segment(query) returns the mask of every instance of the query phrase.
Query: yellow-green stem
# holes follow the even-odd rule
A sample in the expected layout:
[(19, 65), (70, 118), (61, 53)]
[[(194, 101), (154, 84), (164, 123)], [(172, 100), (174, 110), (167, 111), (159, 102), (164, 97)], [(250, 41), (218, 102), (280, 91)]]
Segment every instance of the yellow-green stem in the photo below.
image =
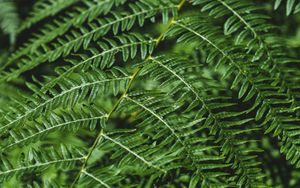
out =
[[(78, 180), (81, 174), (85, 169), (88, 161), (103, 134), (103, 129), (101, 129), (97, 135), (96, 139), (94, 140), (93, 144), (89, 150), (88, 154), (87, 154), (83, 163), (80, 169), (71, 185), (71, 188), (73, 188)], [(139, 67), (133, 74), (130, 79), (129, 83), (121, 96), (116, 102), (113, 106), (112, 110), (108, 113), (107, 118), (107, 120), (112, 116), (113, 112), (117, 109), (119, 105), (127, 94), (133, 83), (138, 76), (143, 67)], [(172, 25), (174, 20), (174, 17), (170, 19), (165, 30), (160, 34), (156, 40), (156, 46), (158, 46), (161, 41), (168, 30)], [(181, 9), (186, 1), (187, 0), (181, 0), (177, 7), (178, 7), (178, 11)], [(147, 58), (148, 59), (152, 58), (150, 54)]]

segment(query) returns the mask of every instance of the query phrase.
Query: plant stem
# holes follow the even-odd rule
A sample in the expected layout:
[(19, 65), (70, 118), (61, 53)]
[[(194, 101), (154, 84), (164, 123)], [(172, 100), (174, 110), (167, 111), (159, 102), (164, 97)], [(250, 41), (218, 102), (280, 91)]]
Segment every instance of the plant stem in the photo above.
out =
[[(78, 180), (82, 172), (84, 172), (87, 165), (87, 163), (97, 145), (103, 134), (103, 129), (101, 129), (97, 135), (97, 136), (88, 152), (82, 165), (74, 180), (71, 185), (71, 188), (73, 188)], [(138, 76), (143, 67), (141, 66), (135, 71), (131, 77), (131, 78), (128, 85), (125, 90), (121, 96), (113, 106), (112, 110), (108, 113), (107, 118), (107, 120), (110, 119), (110, 118), (124, 98), (127, 94), (133, 83)], [(172, 17), (169, 21), (165, 30), (160, 34), (156, 40), (156, 47), (159, 45), (163, 38), (166, 33), (172, 25), (174, 20), (174, 17)], [(181, 0), (177, 7), (178, 11), (181, 9), (186, 1), (187, 0)], [(150, 54), (147, 58), (147, 59), (151, 59), (152, 58)]]

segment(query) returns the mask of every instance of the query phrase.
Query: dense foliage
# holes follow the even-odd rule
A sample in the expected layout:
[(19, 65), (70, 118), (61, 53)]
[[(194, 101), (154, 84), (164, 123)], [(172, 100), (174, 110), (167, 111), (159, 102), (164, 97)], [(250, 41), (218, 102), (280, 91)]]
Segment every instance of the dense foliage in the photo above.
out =
[(174, 187), (300, 187), (300, 85), (299, 50), (300, 46), (299, 23), (300, 1), (296, 0), (75, 0), (44, 0), (36, 1), (0, 0), (0, 140), (0, 187)]

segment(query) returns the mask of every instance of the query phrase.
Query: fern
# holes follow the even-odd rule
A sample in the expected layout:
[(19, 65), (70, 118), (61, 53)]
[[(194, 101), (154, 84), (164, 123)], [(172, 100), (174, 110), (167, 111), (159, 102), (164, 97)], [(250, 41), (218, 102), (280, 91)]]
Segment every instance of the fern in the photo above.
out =
[(28, 28), (35, 24), (36, 23), (50, 16), (53, 16), (60, 12), (62, 10), (73, 4), (75, 4), (77, 0), (69, 1), (54, 1), (48, 0), (50, 1), (40, 1), (35, 4), (32, 11), (30, 16), (23, 22), (21, 27), (19, 28), (18, 32), (20, 32), (26, 28)]
[[(299, 141), (300, 106), (298, 53), (284, 45), (285, 36), (293, 31), (275, 26), (276, 20), (268, 7), (273, 6), (274, 1), (266, 2), (264, 6), (259, 6), (256, 1), (220, 0), (105, 0), (101, 1), (89, 0), (43, 0), (27, 6), (27, 16), (13, 32), (18, 35), (17, 49), (10, 52), (3, 47), (3, 52), (10, 55), (3, 61), (0, 71), (0, 158), (0, 183), (2, 187), (188, 187), (299, 187), (300, 146)], [(297, 12), (297, 2), (287, 0), (286, 16)], [(275, 1), (276, 10), (284, 1)], [(13, 27), (19, 21), (14, 21), (9, 27)]]
[(286, 14), (288, 17), (291, 13), (295, 14), (299, 12), (300, 10), (300, 3), (295, 0), (290, 0), (284, 1), (280, 0), (276, 0), (274, 6), (275, 11), (280, 5), (285, 3), (286, 5)]
[(14, 44), (16, 39), (17, 32), (16, 31), (19, 25), (19, 21), (20, 22), (16, 8), (16, 6), (14, 2), (6, 1), (2, 0), (4, 1), (0, 1), (0, 6), (2, 7), (0, 11), (0, 21), (1, 33), (8, 34), (9, 36), (9, 38), (10, 44)]

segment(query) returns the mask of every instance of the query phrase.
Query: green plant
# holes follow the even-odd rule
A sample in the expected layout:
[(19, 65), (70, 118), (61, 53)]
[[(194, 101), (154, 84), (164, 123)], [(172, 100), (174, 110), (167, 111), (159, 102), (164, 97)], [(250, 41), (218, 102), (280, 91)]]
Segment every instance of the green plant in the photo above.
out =
[[(277, 0), (260, 3), (254, 0), (114, 0), (44, 0), (28, 6), (31, 11), (17, 29), (7, 29), (11, 35), (18, 34), (16, 48), (13, 52), (8, 52), (8, 44), (1, 49), (3, 54), (0, 71), (0, 102), (1, 106), (0, 131), (0, 182), (2, 187), (156, 187), (299, 187), (300, 143), (300, 89), (297, 47), (289, 45), (286, 39), (293, 36), (294, 29), (287, 27), (275, 27), (276, 23), (286, 23), (289, 18), (280, 16), (287, 13), (292, 23), (297, 23), (298, 2), (287, 0), (285, 10), (272, 11), (274, 5), (276, 10), (282, 2)], [(16, 28), (16, 22), (10, 21), (12, 25), (7, 28)], [(1, 20), (8, 20), (4, 15)]]
[(9, 1), (0, 1), (0, 6), (2, 7), (0, 10), (0, 24), (1, 30), (4, 34), (8, 34), (10, 35), (9, 38), (11, 44), (14, 44), (15, 42), (16, 35), (16, 31), (20, 21), (19, 20), (18, 15), (16, 12), (16, 8), (14, 3)]

